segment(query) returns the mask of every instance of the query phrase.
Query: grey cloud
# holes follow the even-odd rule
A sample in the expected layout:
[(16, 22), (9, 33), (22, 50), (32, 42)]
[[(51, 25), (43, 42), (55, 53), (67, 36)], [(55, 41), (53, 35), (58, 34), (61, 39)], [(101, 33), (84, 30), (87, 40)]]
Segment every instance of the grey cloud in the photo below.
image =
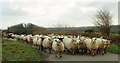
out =
[(89, 13), (89, 11), (86, 13), (81, 12), (80, 8), (81, 6), (88, 7), (95, 7), (99, 9), (104, 8), (109, 10), (115, 13), (113, 13), (114, 15), (113, 14), (114, 17), (113, 18), (117, 16), (117, 9), (116, 11), (117, 7), (117, 3), (113, 2), (88, 2), (90, 3), (86, 2), (87, 3), (83, 2), (85, 3), (78, 2), (75, 4), (76, 6), (68, 10), (70, 11), (63, 13), (60, 17), (59, 19), (58, 17), (58, 21), (66, 22), (67, 23), (72, 24), (76, 25), (75, 24), (83, 25), (87, 24), (85, 25), (91, 25), (93, 21), (92, 19), (94, 16), (95, 12), (90, 11)]
[(19, 8), (15, 10), (11, 9), (10, 7), (10, 3), (8, 2), (1, 2), (0, 4), (2, 4), (2, 16), (22, 16), (28, 14), (20, 8)]

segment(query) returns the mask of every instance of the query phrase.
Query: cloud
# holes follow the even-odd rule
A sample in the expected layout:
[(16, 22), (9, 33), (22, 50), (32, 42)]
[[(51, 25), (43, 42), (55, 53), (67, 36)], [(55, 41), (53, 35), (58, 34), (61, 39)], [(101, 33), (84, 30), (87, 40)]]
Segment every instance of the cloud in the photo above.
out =
[(2, 2), (4, 3), (0, 3), (2, 6), (2, 16), (19, 16), (26, 15), (26, 11), (25, 13), (20, 7), (16, 9), (12, 9), (10, 6), (10, 3), (6, 2)]
[(91, 22), (93, 17), (96, 12), (96, 10), (100, 9), (105, 8), (109, 9), (113, 15), (113, 19), (115, 20), (114, 23), (117, 23), (117, 2), (82, 2), (79, 0), (51, 0), (53, 1), (49, 0), (11, 0), (8, 2), (3, 3), (2, 7), (3, 13), (2, 11), (3, 16), (2, 14), (3, 19), (2, 21), (3, 25), (3, 29), (8, 28), (6, 27), (12, 25), (17, 24), (23, 22), (27, 23), (31, 23), (41, 26), (48, 27), (52, 25), (53, 24), (57, 24), (59, 22), (64, 23), (69, 25), (80, 26), (89, 26), (94, 25)]
[(89, 11), (95, 11), (99, 9), (95, 7), (80, 7), (80, 10), (85, 13)]

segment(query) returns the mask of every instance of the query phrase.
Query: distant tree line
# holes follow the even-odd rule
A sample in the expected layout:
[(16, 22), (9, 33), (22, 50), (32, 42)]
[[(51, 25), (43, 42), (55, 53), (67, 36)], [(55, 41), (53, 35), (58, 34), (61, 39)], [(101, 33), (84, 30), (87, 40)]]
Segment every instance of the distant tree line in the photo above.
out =
[(46, 28), (40, 27), (31, 23), (26, 24), (22, 23), (16, 25), (9, 27), (8, 26), (7, 32), (10, 32), (18, 34), (31, 34), (38, 33), (42, 33), (46, 30), (44, 29)]

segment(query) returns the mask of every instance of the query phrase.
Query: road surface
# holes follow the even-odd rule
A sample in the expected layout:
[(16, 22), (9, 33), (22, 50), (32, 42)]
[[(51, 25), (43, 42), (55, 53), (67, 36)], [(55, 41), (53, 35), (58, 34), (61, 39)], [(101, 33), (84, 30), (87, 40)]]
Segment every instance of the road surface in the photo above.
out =
[(46, 61), (118, 61), (118, 54), (108, 53), (104, 55), (99, 54), (93, 57), (93, 56), (87, 54), (81, 55), (80, 54), (72, 55), (64, 53), (62, 58), (59, 59), (55, 57), (54, 53), (50, 54), (46, 53), (42, 53), (42, 55), (44, 55), (46, 59)]

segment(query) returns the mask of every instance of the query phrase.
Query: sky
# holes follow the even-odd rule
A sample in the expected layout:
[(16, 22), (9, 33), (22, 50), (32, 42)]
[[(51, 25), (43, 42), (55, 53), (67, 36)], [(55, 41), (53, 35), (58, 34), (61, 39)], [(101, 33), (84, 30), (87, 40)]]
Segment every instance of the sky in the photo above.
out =
[(31, 23), (35, 24), (39, 26), (48, 27), (52, 27), (54, 25), (59, 23), (71, 26), (79, 27), (84, 26), (95, 26), (93, 25), (93, 21), (94, 15), (95, 15), (97, 10), (102, 9), (108, 9), (111, 13), (113, 17), (113, 24), (116, 25), (118, 24), (118, 0), (105, 0), (107, 1), (101, 0), (1, 0), (0, 3), (0, 29), (7, 29), (7, 27), (21, 23)]

